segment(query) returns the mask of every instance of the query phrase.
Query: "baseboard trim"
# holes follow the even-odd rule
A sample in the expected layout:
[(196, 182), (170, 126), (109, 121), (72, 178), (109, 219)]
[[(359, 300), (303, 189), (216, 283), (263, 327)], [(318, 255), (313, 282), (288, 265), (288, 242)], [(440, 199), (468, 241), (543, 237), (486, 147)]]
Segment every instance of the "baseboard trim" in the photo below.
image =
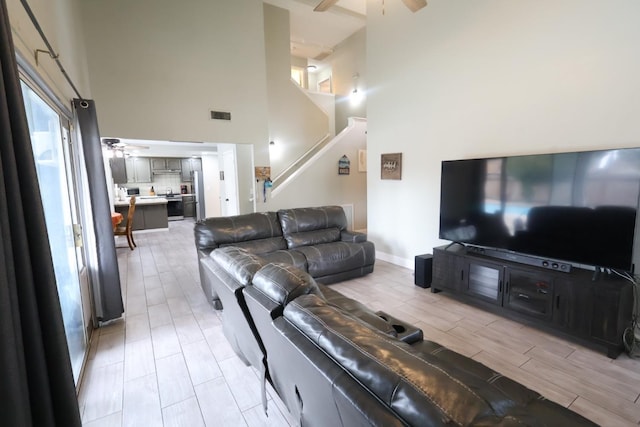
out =
[(410, 269), (414, 269), (414, 259), (407, 259), (390, 254), (378, 251), (376, 251), (376, 258), (396, 265)]

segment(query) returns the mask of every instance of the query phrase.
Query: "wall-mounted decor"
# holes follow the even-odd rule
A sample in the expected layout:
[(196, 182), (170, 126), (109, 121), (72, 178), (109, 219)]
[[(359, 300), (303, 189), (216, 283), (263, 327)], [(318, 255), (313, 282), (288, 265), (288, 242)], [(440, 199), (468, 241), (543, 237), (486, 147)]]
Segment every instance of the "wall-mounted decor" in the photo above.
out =
[(361, 172), (366, 172), (367, 170), (367, 160), (366, 155), (367, 151), (364, 149), (360, 149), (358, 152), (358, 171)]
[(381, 154), (381, 179), (401, 180), (402, 160), (402, 153), (392, 153), (388, 154)]
[[(256, 191), (262, 191), (262, 199), (265, 204), (267, 201), (268, 194), (273, 185), (270, 177), (271, 173), (271, 167), (255, 167)], [(261, 186), (260, 181), (263, 181)]]
[(350, 162), (349, 158), (345, 155), (344, 155), (339, 159), (338, 166), (338, 174), (341, 175), (349, 175), (350, 173)]
[(270, 178), (271, 174), (270, 169), (272, 168), (268, 167), (255, 167), (255, 176), (256, 180), (265, 180)]

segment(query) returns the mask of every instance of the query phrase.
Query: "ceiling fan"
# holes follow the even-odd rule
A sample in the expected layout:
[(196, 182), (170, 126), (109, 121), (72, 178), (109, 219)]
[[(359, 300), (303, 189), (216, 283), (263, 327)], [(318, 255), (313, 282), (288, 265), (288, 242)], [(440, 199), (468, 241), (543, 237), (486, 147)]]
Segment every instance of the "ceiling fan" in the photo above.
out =
[(144, 145), (130, 144), (123, 142), (119, 139), (115, 138), (102, 138), (102, 142), (107, 148), (111, 150), (130, 151), (142, 149), (149, 149), (149, 146)]
[[(412, 12), (416, 12), (426, 6), (427, 6), (427, 0), (402, 0), (403, 2)], [(338, 2), (340, 0), (322, 0), (314, 9), (314, 11), (323, 12), (327, 10)]]

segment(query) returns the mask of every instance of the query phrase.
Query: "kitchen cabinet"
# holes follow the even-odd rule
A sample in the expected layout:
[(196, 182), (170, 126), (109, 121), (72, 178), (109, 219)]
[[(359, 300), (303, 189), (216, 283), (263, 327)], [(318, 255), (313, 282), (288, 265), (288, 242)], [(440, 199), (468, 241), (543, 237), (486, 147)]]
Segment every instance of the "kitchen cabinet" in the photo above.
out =
[(202, 162), (200, 158), (182, 158), (181, 161), (181, 178), (183, 182), (189, 182), (193, 181), (193, 171), (202, 171)]
[(610, 358), (615, 358), (623, 350), (622, 333), (630, 323), (633, 309), (633, 284), (613, 274), (598, 273), (574, 267), (568, 273), (512, 261), (503, 260), (479, 254), (461, 245), (455, 244), (434, 249), (433, 280), (431, 287), (432, 292), (446, 291), (467, 303), (474, 304), (487, 310), (535, 325), (546, 330), (553, 330), (573, 337), (582, 342), (604, 350)]
[(151, 167), (154, 172), (163, 171), (180, 172), (181, 168), (181, 158), (151, 158)]
[(127, 179), (125, 162), (125, 158), (109, 158), (109, 163), (114, 183), (117, 184), (127, 184)]
[(127, 183), (148, 183), (152, 181), (151, 169), (150, 162), (149, 158), (137, 157), (130, 157), (125, 160)]
[[(168, 228), (167, 202), (164, 203), (136, 203), (132, 229), (135, 231), (140, 230), (164, 228)], [(124, 218), (127, 218), (129, 208), (128, 204), (116, 204), (114, 208), (116, 212), (118, 212), (122, 214)]]

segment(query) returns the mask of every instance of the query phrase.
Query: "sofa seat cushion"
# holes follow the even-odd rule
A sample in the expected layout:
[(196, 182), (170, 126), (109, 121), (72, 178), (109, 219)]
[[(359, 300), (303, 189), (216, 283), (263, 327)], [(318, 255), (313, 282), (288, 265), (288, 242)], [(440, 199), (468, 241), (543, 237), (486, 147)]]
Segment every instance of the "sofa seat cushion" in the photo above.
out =
[(282, 263), (289, 264), (304, 271), (307, 271), (307, 264), (305, 256), (301, 253), (296, 251), (290, 250), (278, 250), (276, 251), (259, 255), (267, 262), (270, 263)]
[(253, 277), (258, 270), (263, 267), (266, 263), (262, 257), (252, 254), (241, 248), (230, 246), (211, 251), (210, 258), (217, 263), (218, 267), (223, 270), (236, 281), (241, 286), (246, 286), (251, 284)]
[(307, 261), (307, 271), (314, 277), (320, 277), (360, 268), (366, 266), (375, 264), (375, 248), (372, 242), (357, 243), (341, 242), (334, 242), (332, 243), (320, 244), (312, 246), (302, 246), (295, 249), (303, 254)]
[(263, 255), (271, 253), (275, 251), (284, 250), (288, 247), (283, 237), (271, 237), (269, 238), (252, 240), (220, 244), (220, 247), (224, 247), (233, 246), (241, 248), (253, 254), (259, 255)]

